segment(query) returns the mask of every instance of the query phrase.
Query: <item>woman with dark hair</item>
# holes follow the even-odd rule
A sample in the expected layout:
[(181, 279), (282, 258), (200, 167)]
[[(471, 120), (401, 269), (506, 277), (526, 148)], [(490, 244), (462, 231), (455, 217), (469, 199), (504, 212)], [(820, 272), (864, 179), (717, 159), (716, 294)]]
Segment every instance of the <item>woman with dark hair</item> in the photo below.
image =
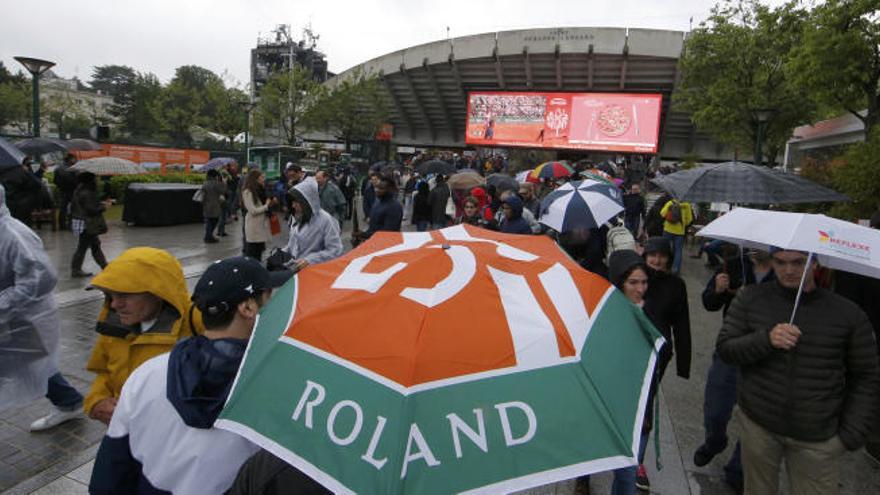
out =
[[(208, 171), (206, 180), (202, 187), (203, 196), (202, 202), (205, 227), (204, 243), (215, 243), (219, 241), (214, 235), (214, 231), (224, 208), (225, 196), (227, 192), (226, 185), (221, 179), (220, 173), (217, 170), (213, 169)], [(226, 235), (221, 228), (220, 235)]]
[[(645, 260), (634, 251), (625, 249), (611, 252), (608, 269), (609, 281), (626, 296), (629, 301), (644, 310), (645, 306), (645, 297), (648, 287), (648, 274), (649, 270)], [(637, 491), (637, 472), (639, 468), (632, 466), (613, 470), (614, 478), (610, 494), (615, 495), (635, 495)], [(640, 463), (643, 461), (649, 430), (643, 426), (639, 452), (636, 453)], [(577, 481), (579, 492), (588, 492), (589, 476), (579, 477)], [(650, 411), (653, 401), (653, 392), (645, 408)], [(650, 422), (650, 415), (646, 410), (645, 421)], [(647, 317), (651, 318), (650, 313), (646, 312)]]
[(250, 171), (246, 177), (242, 193), (242, 204), (246, 210), (245, 221), (245, 255), (255, 259), (261, 262), (266, 242), (270, 237), (269, 214), (269, 208), (277, 203), (276, 198), (267, 199), (265, 187), (265, 174), (257, 168)]
[(71, 262), (71, 276), (75, 278), (89, 277), (93, 274), (82, 271), (82, 265), (85, 257), (86, 251), (90, 249), (94, 261), (103, 269), (107, 264), (106, 258), (102, 250), (99, 235), (107, 232), (107, 224), (102, 214), (113, 200), (107, 200), (103, 202), (98, 200), (96, 176), (88, 171), (78, 174), (76, 181), (77, 185), (74, 191), (71, 206), (71, 229), (78, 238), (78, 243)]
[(414, 203), (411, 223), (417, 226), (417, 231), (426, 231), (431, 223), (432, 213), (431, 204), (429, 200), (430, 192), (428, 183), (425, 181), (420, 181), (416, 187), (416, 192), (413, 203)]

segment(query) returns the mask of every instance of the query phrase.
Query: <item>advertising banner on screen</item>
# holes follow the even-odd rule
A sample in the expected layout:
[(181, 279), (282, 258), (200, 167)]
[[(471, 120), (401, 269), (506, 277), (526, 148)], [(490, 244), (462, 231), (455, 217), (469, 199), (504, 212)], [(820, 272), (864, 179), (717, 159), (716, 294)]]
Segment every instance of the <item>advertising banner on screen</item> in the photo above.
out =
[(471, 92), (468, 96), (468, 117), (466, 131), (466, 144), (485, 146), (511, 146), (655, 153), (657, 149), (662, 99), (661, 94), (599, 93), (527, 93), (505, 92)]

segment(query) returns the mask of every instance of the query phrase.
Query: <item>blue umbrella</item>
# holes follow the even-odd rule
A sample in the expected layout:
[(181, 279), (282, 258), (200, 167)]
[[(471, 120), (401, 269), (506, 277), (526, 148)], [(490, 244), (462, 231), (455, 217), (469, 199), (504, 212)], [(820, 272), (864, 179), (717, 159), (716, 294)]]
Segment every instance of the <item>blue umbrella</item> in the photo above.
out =
[(546, 196), (542, 202), (540, 222), (560, 233), (574, 230), (596, 228), (623, 211), (622, 196), (619, 189), (614, 185), (603, 181), (589, 180), (575, 181), (564, 184)]
[(21, 166), (22, 162), (26, 156), (22, 151), (4, 138), (0, 138), (0, 170)]
[(202, 168), (203, 172), (204, 171), (221, 168), (235, 162), (235, 159), (228, 157), (217, 157), (209, 160)]

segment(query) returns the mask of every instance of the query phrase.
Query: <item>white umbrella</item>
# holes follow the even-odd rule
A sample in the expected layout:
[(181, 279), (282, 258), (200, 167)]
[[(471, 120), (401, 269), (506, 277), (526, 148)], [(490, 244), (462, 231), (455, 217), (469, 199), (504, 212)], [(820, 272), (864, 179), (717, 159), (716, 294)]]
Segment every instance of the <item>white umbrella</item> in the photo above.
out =
[(140, 165), (132, 161), (116, 157), (97, 157), (79, 161), (70, 169), (74, 171), (90, 172), (96, 175), (130, 175), (147, 173), (146, 169)]
[(587, 180), (567, 182), (547, 195), (542, 201), (540, 218), (539, 222), (561, 233), (579, 229), (590, 229), (599, 227), (608, 220), (623, 211), (622, 197), (618, 188), (612, 184), (588, 179)]
[[(698, 232), (698, 236), (722, 240), (742, 246), (768, 250), (772, 247), (808, 252), (810, 258), (816, 257), (822, 265), (831, 268), (880, 278), (880, 231), (818, 214), (797, 213), (738, 208), (712, 222)], [(800, 295), (800, 289), (795, 304), (796, 310)]]

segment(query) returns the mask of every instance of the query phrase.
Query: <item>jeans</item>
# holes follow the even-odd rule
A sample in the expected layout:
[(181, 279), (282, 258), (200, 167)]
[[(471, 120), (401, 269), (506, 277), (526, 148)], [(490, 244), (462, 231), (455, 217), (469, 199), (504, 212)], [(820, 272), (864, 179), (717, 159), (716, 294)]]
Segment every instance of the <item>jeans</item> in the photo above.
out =
[(613, 471), (614, 477), (610, 492), (611, 495), (637, 495), (636, 481), (637, 467), (632, 466), (630, 467), (620, 468)]
[(107, 264), (106, 258), (101, 248), (99, 236), (83, 232), (79, 237), (76, 249), (72, 258), (71, 267), (73, 272), (81, 271), (86, 251), (90, 249), (93, 258), (98, 265), (103, 269)]
[(59, 371), (49, 378), (46, 398), (50, 400), (54, 406), (63, 411), (72, 411), (81, 407), (84, 399), (82, 395), (73, 387), (67, 382)]
[(426, 221), (417, 221), (416, 223), (417, 229), (420, 233), (421, 232), (427, 231), (429, 226), (430, 226), (430, 222)]
[[(725, 448), (728, 442), (727, 433), (727, 427), (736, 404), (737, 382), (737, 368), (726, 363), (715, 352), (708, 373), (704, 396), (703, 414), (704, 412), (705, 445), (714, 452), (719, 452)], [(724, 468), (728, 480), (738, 482), (742, 480), (741, 448), (739, 440), (730, 460)]]
[(433, 222), (432, 225), (432, 229), (437, 230), (447, 227), (449, 225), (449, 221), (450, 220), (446, 219), (444, 221), (440, 222)]
[(664, 231), (663, 234), (663, 238), (669, 239), (672, 244), (674, 256), (672, 271), (673, 273), (678, 274), (680, 271), (682, 260), (682, 255), (684, 239), (684, 235), (679, 235)]

